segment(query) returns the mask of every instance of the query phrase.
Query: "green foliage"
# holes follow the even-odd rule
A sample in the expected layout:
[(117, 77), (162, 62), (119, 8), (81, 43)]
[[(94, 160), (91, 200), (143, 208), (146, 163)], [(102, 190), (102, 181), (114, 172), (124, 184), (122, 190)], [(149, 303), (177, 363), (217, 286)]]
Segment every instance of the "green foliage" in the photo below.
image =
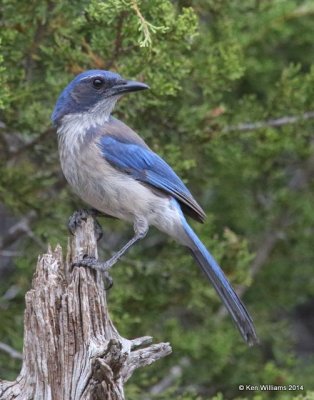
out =
[[(22, 346), (24, 292), (29, 288), (33, 269), (43, 242), (66, 242), (65, 222), (73, 210), (82, 205), (61, 178), (56, 142), (49, 118), (58, 94), (74, 75), (88, 68), (110, 69), (148, 83), (152, 90), (122, 99), (115, 113), (143, 136), (150, 146), (170, 163), (189, 186), (208, 213), (206, 225), (192, 224), (196, 231), (221, 264), (232, 283), (245, 291), (245, 302), (253, 315), (261, 341), (259, 348), (247, 349), (228, 317), (224, 319), (219, 299), (195, 266), (188, 252), (152, 229), (148, 238), (131, 251), (113, 271), (115, 286), (109, 294), (110, 309), (115, 323), (122, 335), (129, 337), (152, 334), (157, 341), (170, 341), (174, 349), (171, 356), (136, 374), (126, 388), (129, 399), (143, 399), (148, 389), (170, 374), (172, 366), (181, 365), (182, 372), (165, 391), (153, 398), (186, 400), (215, 399), (313, 399), (313, 354), (302, 358), (297, 350), (293, 315), (297, 306), (307, 302), (314, 297), (313, 258), (313, 118), (302, 118), (303, 113), (314, 111), (313, 6), (311, 1), (286, 0), (261, 1), (167, 0), (82, 0), (67, 2), (2, 0), (2, 12), (0, 70), (0, 96), (1, 120), (6, 126), (0, 128), (0, 201), (11, 214), (18, 217), (34, 209), (38, 217), (32, 226), (32, 236), (18, 244), (23, 255), (14, 259), (15, 270), (0, 286), (2, 294), (14, 284), (21, 290), (11, 301), (0, 297), (0, 340), (20, 350)], [(102, 221), (106, 235), (116, 248), (102, 249), (103, 257), (107, 257), (127, 238), (125, 223)], [(239, 384), (305, 385), (301, 392), (238, 391)], [(12, 380), (19, 370), (19, 363), (0, 353), (0, 376)], [(296, 115), (297, 120), (276, 127), (270, 120)], [(243, 123), (265, 121), (245, 130)], [(255, 256), (265, 258), (257, 267)]]

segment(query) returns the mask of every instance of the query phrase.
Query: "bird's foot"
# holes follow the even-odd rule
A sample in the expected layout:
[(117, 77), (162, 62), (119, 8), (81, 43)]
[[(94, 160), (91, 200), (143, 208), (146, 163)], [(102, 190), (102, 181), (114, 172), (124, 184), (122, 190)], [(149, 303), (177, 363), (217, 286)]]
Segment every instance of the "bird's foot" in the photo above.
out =
[(98, 260), (94, 257), (85, 255), (82, 260), (80, 260), (72, 265), (74, 267), (80, 266), (87, 267), (103, 272), (107, 272), (110, 269), (112, 265), (108, 265), (106, 261), (104, 262), (102, 262)]
[(111, 289), (113, 286), (113, 279), (109, 274), (108, 272), (107, 272), (103, 274), (103, 277), (105, 289), (106, 291)]
[(109, 290), (113, 285), (113, 280), (111, 276), (109, 275), (108, 271), (111, 267), (112, 266), (110, 263), (98, 261), (95, 257), (85, 255), (82, 260), (80, 260), (77, 262), (72, 264), (72, 267), (88, 267), (99, 271), (103, 273), (103, 276), (105, 284), (105, 290)]
[(102, 238), (103, 234), (102, 228), (98, 222), (95, 217), (103, 214), (100, 213), (100, 212), (94, 209), (81, 209), (77, 211), (73, 213), (73, 214), (69, 219), (68, 224), (68, 228), (71, 234), (74, 235), (77, 228), (81, 226), (82, 222), (87, 220), (88, 216), (92, 216), (94, 219), (95, 233), (98, 241)]
[(103, 231), (101, 226), (98, 221), (94, 218), (94, 224), (95, 232), (97, 240), (97, 241), (101, 240), (101, 239), (103, 236)]

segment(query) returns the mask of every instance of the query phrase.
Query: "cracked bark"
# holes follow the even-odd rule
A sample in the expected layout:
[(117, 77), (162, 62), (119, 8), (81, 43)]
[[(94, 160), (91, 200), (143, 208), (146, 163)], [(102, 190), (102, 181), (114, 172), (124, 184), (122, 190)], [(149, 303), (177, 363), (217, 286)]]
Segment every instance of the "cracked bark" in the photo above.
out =
[(124, 385), (137, 368), (146, 366), (171, 353), (171, 346), (167, 343), (151, 344), (153, 338), (145, 336), (131, 340), (121, 337), (109, 318), (103, 281), (100, 273), (89, 269), (76, 267), (71, 271), (71, 264), (77, 261), (85, 254), (97, 257), (97, 244), (94, 231), (94, 220), (90, 217), (77, 230), (75, 235), (69, 241), (66, 261), (63, 262), (61, 246), (57, 246), (55, 250), (48, 249), (48, 252), (39, 258), (31, 289), (26, 295), (25, 299), (23, 364), (20, 374), (14, 382), (0, 381), (0, 399), (37, 400), (70, 400), (104, 399), (117, 400), (124, 399)]

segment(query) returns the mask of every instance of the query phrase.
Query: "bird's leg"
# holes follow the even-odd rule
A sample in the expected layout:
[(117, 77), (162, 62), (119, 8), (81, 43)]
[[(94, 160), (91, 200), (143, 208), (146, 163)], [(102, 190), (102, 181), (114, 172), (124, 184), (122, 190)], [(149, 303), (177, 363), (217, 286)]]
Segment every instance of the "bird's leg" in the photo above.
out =
[(138, 241), (145, 237), (148, 231), (148, 222), (144, 219), (136, 219), (134, 223), (134, 230), (135, 234), (133, 238), (128, 242), (116, 253), (109, 260), (105, 261), (101, 261), (97, 260), (93, 257), (86, 256), (81, 260), (74, 264), (74, 266), (84, 266), (92, 268), (103, 272), (107, 272), (122, 256), (130, 247)]
[(81, 226), (82, 221), (86, 221), (88, 216), (92, 216), (94, 220), (95, 224), (95, 230), (96, 236), (98, 241), (102, 238), (103, 234), (102, 228), (96, 219), (96, 217), (105, 215), (99, 211), (95, 209), (81, 209), (79, 210), (74, 212), (72, 216), (69, 218), (68, 225), (68, 229), (73, 236), (75, 232), (78, 227)]

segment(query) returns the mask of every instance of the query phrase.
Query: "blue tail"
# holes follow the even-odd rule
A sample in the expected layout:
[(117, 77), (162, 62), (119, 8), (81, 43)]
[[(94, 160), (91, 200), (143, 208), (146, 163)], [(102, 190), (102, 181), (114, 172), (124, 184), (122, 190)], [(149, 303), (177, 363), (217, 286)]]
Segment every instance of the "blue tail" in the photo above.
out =
[(255, 330), (252, 319), (245, 307), (235, 292), (218, 264), (188, 224), (184, 218), (182, 220), (185, 231), (191, 241), (190, 248), (194, 257), (203, 271), (211, 282), (232, 317), (244, 340), (250, 345), (258, 344), (258, 339)]

